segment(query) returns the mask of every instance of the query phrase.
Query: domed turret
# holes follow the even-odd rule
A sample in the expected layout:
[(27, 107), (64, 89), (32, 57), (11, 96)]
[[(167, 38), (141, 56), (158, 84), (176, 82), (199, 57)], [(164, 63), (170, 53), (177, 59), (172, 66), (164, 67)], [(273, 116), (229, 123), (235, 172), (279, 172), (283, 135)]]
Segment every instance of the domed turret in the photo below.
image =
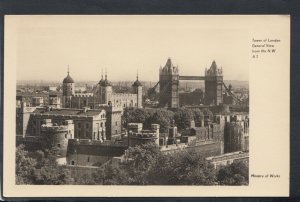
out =
[(136, 107), (141, 108), (142, 108), (142, 95), (143, 87), (141, 83), (138, 78), (138, 73), (136, 79), (136, 80), (133, 84), (132, 86), (135, 94), (137, 95), (137, 100)]
[(135, 87), (142, 86), (141, 82), (138, 80), (138, 76), (137, 74), (137, 79), (133, 84), (132, 86)]
[[(105, 80), (102, 81), (101, 86), (111, 86), (111, 82), (107, 79), (107, 72), (105, 75)], [(101, 80), (100, 79), (100, 81), (101, 81)], [(100, 83), (100, 82), (99, 81), (99, 83)]]
[(69, 67), (68, 69), (68, 74), (66, 78), (64, 78), (63, 83), (63, 107), (66, 108), (71, 108), (71, 103), (72, 97), (75, 93), (75, 83), (73, 79), (71, 77), (69, 73)]
[(104, 81), (103, 76), (103, 72), (102, 70), (101, 79), (98, 84), (102, 85)]
[(69, 74), (69, 70), (68, 73), (67, 77), (64, 78), (63, 83), (74, 83), (73, 77), (72, 79), (70, 75)]

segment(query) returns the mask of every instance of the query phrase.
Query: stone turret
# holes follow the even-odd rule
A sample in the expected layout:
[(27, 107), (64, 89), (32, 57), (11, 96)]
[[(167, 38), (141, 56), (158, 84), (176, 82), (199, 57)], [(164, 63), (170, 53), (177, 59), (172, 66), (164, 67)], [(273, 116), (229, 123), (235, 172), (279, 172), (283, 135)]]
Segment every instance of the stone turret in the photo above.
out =
[(137, 78), (136, 80), (133, 84), (132, 86), (133, 88), (134, 93), (137, 94), (137, 106), (135, 107), (139, 108), (142, 108), (142, 101), (143, 87), (141, 83), (138, 78), (138, 76), (137, 74)]
[(73, 79), (72, 78), (69, 73), (69, 69), (68, 68), (67, 77), (64, 78), (63, 83), (63, 107), (66, 108), (71, 108), (71, 101), (72, 97), (75, 93), (75, 83)]
[(68, 139), (74, 139), (74, 127), (73, 120), (68, 120), (64, 121), (64, 124), (60, 125), (54, 123), (53, 124), (51, 119), (45, 119), (44, 122), (41, 127), (41, 134), (43, 138), (43, 142), (45, 145), (45, 147), (56, 147), (59, 149), (59, 153), (60, 157), (65, 157), (66, 155), (67, 147), (68, 143)]
[(101, 103), (104, 104), (109, 104), (107, 103), (111, 102), (112, 94), (112, 87), (111, 83), (108, 79), (107, 77), (107, 73), (105, 73), (105, 79), (101, 82), (100, 87), (101, 99)]

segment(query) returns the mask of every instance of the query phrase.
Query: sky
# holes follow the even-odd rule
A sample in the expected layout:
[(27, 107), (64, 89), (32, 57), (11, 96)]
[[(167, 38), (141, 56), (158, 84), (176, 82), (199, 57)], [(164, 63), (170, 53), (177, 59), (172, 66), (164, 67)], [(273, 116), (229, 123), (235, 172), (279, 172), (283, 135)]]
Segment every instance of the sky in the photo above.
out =
[(108, 79), (114, 81), (135, 80), (137, 72), (141, 81), (158, 81), (160, 66), (164, 66), (170, 56), (174, 65), (178, 64), (180, 75), (204, 75), (205, 68), (209, 68), (214, 59), (218, 66), (223, 68), (224, 80), (248, 80), (250, 49), (248, 31), (234, 18), (207, 16), (15, 16), (14, 20), (6, 20), (7, 24), (13, 23), (14, 28), (15, 54), (17, 69), (17, 80), (32, 80), (61, 81), (66, 76), (68, 65), (71, 77), (76, 81), (95, 81), (100, 80), (102, 71), (107, 71)]

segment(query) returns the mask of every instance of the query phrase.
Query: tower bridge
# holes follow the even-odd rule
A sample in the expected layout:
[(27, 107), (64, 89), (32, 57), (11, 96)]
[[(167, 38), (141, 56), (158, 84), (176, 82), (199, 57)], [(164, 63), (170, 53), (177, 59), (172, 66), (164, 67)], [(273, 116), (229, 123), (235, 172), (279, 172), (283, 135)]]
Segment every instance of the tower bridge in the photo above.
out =
[(205, 83), (205, 99), (204, 101), (206, 105), (219, 105), (223, 103), (223, 92), (227, 91), (233, 98), (238, 104), (242, 102), (232, 94), (223, 81), (223, 72), (222, 68), (218, 68), (215, 61), (213, 61), (210, 68), (205, 70), (205, 76), (183, 76), (179, 75), (179, 71), (178, 66), (174, 66), (170, 58), (169, 57), (164, 67), (160, 67), (159, 76), (159, 80), (157, 84), (153, 88), (154, 91), (159, 84), (159, 107), (178, 108), (179, 106), (179, 80), (194, 80), (199, 81), (203, 80)]

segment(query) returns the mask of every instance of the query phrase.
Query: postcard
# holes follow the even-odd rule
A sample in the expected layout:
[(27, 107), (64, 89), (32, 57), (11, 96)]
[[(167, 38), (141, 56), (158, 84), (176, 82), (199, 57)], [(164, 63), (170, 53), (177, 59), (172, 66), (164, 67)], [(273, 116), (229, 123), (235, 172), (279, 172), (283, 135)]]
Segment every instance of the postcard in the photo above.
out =
[(289, 196), (290, 106), (290, 15), (94, 15), (6, 15), (4, 31), (4, 130), (3, 144), (4, 158), (3, 188), (5, 197), (140, 197), (263, 196)]

